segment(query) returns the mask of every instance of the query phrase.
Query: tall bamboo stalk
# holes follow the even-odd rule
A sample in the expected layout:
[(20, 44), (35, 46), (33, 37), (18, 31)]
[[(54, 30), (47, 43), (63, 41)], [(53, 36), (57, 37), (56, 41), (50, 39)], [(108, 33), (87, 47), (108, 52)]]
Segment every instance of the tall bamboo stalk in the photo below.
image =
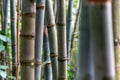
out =
[[(75, 23), (74, 24), (74, 28), (72, 33), (71, 44), (71, 51), (70, 49), (71, 52), (69, 53), (72, 53), (74, 47), (74, 43), (75, 35), (74, 33), (77, 31), (78, 27), (79, 20), (81, 20), (81, 15), (80, 17), (81, 13), (82, 0), (79, 0), (79, 5), (76, 15)], [(72, 57), (72, 54), (71, 55)]]
[(15, 6), (15, 0), (10, 0), (10, 7), (11, 11), (10, 9), (11, 13), (10, 11), (11, 15), (11, 33), (12, 47), (12, 65), (13, 63), (12, 68), (12, 72), (13, 70), (12, 75), (15, 76), (16, 76), (16, 69), (17, 59), (17, 55), (16, 42), (16, 27), (15, 14), (16, 9)]
[(20, 47), (20, 55), (21, 71), (21, 80), (34, 80), (34, 49), (35, 33), (35, 21), (36, 17), (35, 19), (36, 13), (36, 4), (35, 0), (22, 0), (22, 25), (20, 37), (21, 37), (20, 42), (21, 40)]
[(47, 26), (45, 26), (44, 31), (43, 45), (44, 53), (44, 61), (48, 61), (48, 62), (45, 66), (45, 70), (44, 68), (45, 72), (44, 71), (45, 75), (44, 73), (45, 76), (44, 78), (46, 78), (43, 80), (53, 80), (52, 77), (52, 69), (51, 64), (50, 60), (51, 62), (50, 55), (50, 49), (49, 45), (48, 36)]
[(66, 44), (66, 17), (65, 4), (65, 0), (58, 0), (57, 3), (57, 19), (56, 24), (57, 22), (57, 27), (58, 41), (58, 56), (59, 70), (58, 80), (66, 80), (67, 78), (67, 59)]
[(116, 76), (116, 80), (120, 80), (120, 66), (119, 68), (120, 62), (120, 56), (119, 58), (120, 52), (120, 17), (117, 16), (120, 16), (120, 7), (119, 9), (120, 5), (120, 0), (112, 0), (112, 9), (113, 19), (113, 23), (114, 37), (114, 44), (115, 58), (115, 64)]
[(5, 0), (4, 5), (4, 20), (2, 28), (2, 30), (6, 35), (7, 33), (8, 21), (8, 0)]
[(69, 0), (68, 10), (67, 23), (67, 54), (69, 61), (68, 59), (68, 63), (70, 61), (71, 53), (71, 44), (72, 30), (72, 12), (73, 0)]
[(91, 70), (92, 70), (93, 66), (92, 68), (92, 54), (90, 52), (90, 32), (89, 28), (90, 30), (89, 26), (89, 22), (88, 18), (89, 20), (88, 13), (88, 8), (86, 4), (87, 2), (87, 0), (81, 0), (83, 1), (79, 0), (81, 1), (81, 17), (78, 18), (82, 19), (78, 21), (80, 21), (79, 24), (79, 32), (80, 30), (79, 37), (79, 46), (78, 61), (78, 73), (77, 77), (78, 75), (77, 79), (80, 80), (95, 80), (93, 78), (93, 74)]
[(89, 11), (89, 15), (90, 27), (90, 31), (92, 43), (93, 48), (92, 50), (94, 57), (94, 62), (95, 76), (95, 80), (116, 80), (115, 77), (114, 56), (113, 39), (112, 23), (111, 4), (111, 0), (88, 0), (89, 7), (88, 5)]
[(0, 11), (1, 17), (1, 25), (3, 28), (3, 23), (4, 19), (3, 21), (4, 17), (4, 13), (3, 15), (4, 10), (3, 12), (4, 8), (3, 10), (4, 5), (4, 1), (2, 0), (0, 0), (0, 5), (1, 13)]
[(58, 66), (57, 55), (58, 51), (56, 50), (58, 50), (57, 45), (57, 34), (55, 24), (55, 20), (52, 6), (51, 0), (46, 0), (46, 14), (47, 18), (46, 16), (47, 22), (48, 34), (50, 49), (50, 53), (52, 65), (52, 68), (53, 80), (57, 80), (58, 78)]
[(19, 70), (20, 60), (19, 56), (20, 58), (19, 49), (19, 39), (20, 41), (19, 37), (20, 27), (20, 10), (21, 4), (21, 0), (17, 0), (17, 25), (16, 23), (17, 31), (17, 60), (16, 73), (16, 80), (18, 80), (19, 74)]
[(36, 63), (35, 70), (35, 80), (40, 80), (41, 78), (41, 69), (42, 55), (43, 40), (44, 23), (44, 19), (45, 5), (45, 0), (37, 0), (37, 5), (36, 6), (37, 10), (36, 17), (36, 32), (35, 47), (35, 62), (36, 60), (35, 65)]

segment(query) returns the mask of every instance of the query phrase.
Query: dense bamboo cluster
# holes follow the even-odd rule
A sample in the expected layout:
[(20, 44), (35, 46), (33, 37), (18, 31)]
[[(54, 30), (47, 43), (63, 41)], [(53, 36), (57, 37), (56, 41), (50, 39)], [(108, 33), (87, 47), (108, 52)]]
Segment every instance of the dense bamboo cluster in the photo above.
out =
[[(75, 80), (120, 80), (120, 70), (119, 66), (120, 62), (120, 47), (119, 43), (120, 35), (120, 27), (119, 29), (120, 21), (120, 4), (119, 0), (78, 0), (80, 1), (74, 0), (0, 0), (0, 30), (1, 28), (0, 35), (0, 80)], [(72, 64), (72, 60), (76, 61), (77, 64), (75, 65)], [(78, 45), (79, 46), (75, 47), (75, 39)], [(77, 59), (71, 56), (77, 55)], [(78, 5), (78, 9), (76, 9), (75, 5)], [(79, 38), (75, 37), (79, 35)], [(9, 37), (11, 38), (9, 42)], [(76, 48), (79, 49), (75, 51)], [(78, 33), (80, 34), (75, 34)]]

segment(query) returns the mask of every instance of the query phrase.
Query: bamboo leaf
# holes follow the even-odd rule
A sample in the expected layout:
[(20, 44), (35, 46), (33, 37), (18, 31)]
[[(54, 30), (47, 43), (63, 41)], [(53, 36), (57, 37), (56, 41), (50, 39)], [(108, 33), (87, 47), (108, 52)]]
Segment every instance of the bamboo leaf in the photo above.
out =
[(6, 66), (0, 65), (0, 69), (6, 69), (10, 67)]
[(1, 34), (0, 35), (0, 40), (4, 41), (5, 42), (11, 42), (10, 38), (7, 37)]
[(7, 75), (5, 71), (1, 70), (0, 71), (0, 76), (3, 76), (1, 77), (6, 78)]
[(3, 45), (0, 45), (0, 52), (6, 49), (5, 48)]

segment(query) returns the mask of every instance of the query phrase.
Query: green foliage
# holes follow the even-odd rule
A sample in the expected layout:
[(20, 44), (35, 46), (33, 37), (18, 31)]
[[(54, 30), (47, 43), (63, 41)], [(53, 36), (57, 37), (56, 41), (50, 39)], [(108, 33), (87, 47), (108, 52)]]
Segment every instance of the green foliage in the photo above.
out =
[(7, 74), (5, 70), (9, 67), (7, 66), (0, 65), (0, 76), (3, 76), (1, 77), (6, 78)]
[[(9, 52), (9, 46), (8, 46), (11, 42), (10, 38), (9, 38), (6, 36), (5, 35), (1, 30), (0, 32), (0, 53), (3, 51)], [(9, 67), (4, 65), (0, 65), (0, 76), (2, 76), (4, 78), (8, 77), (7, 76), (6, 69), (10, 68)]]
[(76, 72), (76, 66), (75, 66), (68, 64), (68, 71), (67, 69), (68, 76), (68, 80), (76, 80), (76, 76), (77, 72), (76, 74), (77, 70)]

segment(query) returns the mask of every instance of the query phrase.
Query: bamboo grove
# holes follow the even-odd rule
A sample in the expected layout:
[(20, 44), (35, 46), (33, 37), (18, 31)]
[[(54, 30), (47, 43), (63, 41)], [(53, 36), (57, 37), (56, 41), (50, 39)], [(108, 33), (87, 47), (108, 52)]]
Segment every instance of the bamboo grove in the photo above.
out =
[(120, 0), (0, 0), (0, 80), (120, 80), (120, 27), (119, 29), (120, 23)]

